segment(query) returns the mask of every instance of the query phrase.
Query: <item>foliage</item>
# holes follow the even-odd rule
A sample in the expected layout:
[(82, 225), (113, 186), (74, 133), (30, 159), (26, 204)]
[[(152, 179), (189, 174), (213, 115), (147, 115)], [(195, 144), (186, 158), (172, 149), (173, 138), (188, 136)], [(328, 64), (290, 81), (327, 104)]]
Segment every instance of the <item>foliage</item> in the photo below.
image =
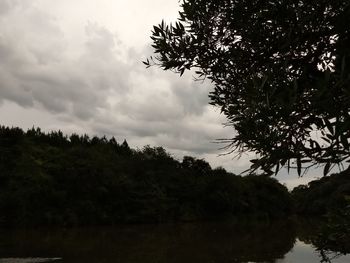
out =
[(212, 169), (206, 161), (187, 156), (181, 162), (175, 159), (161, 147), (146, 146), (140, 150), (131, 149), (125, 140), (121, 145), (114, 138), (81, 136), (74, 134), (66, 136), (61, 131), (46, 133), (34, 128), (25, 132), (18, 128), (0, 127), (0, 226), (64, 225), (93, 225), (140, 222), (162, 222), (184, 220), (210, 219), (222, 217), (248, 215), (270, 217), (281, 216), (290, 213), (290, 199), (286, 188), (273, 179), (255, 176), (245, 178), (229, 173), (223, 168)]
[(307, 186), (303, 185), (294, 188), (291, 193), (294, 200), (297, 213), (312, 215), (323, 215), (332, 214), (341, 215), (350, 204), (350, 171), (348, 170), (341, 173), (321, 178), (321, 179), (310, 182)]
[(228, 119), (228, 124), (233, 126), (237, 132), (232, 139), (222, 140), (235, 150), (256, 152), (261, 158), (252, 161), (251, 170), (262, 169), (270, 175), (284, 166), (295, 167), (300, 175), (306, 163), (313, 165), (324, 164), (324, 174), (327, 174), (333, 164), (338, 164), (350, 158), (349, 138), (350, 130), (350, 2), (346, 0), (293, 1), (289, 0), (270, 1), (254, 0), (250, 1), (236, 0), (182, 0), (178, 22), (168, 25), (163, 22), (154, 28), (152, 34), (153, 46), (156, 56), (144, 62), (147, 66), (157, 65), (166, 70), (174, 70), (182, 75), (187, 70), (195, 68), (199, 80), (207, 78), (212, 81), (215, 87), (210, 94), (211, 104), (218, 106)]

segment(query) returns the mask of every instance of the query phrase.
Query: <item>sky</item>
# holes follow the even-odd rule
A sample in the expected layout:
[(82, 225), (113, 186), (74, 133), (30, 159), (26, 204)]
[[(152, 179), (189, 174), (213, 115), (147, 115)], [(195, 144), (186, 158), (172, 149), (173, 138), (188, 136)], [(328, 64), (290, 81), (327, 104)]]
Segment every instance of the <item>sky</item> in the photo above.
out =
[[(190, 71), (181, 76), (153, 67), (147, 69), (141, 62), (152, 54), (150, 35), (153, 25), (160, 23), (163, 19), (167, 22), (175, 21), (178, 16), (179, 0), (60, 0), (0, 0), (0, 125), (16, 126), (26, 129), (34, 126), (46, 131), (59, 129), (68, 134), (73, 133), (115, 137), (121, 143), (125, 138), (132, 147), (141, 148), (145, 145), (162, 146), (177, 159), (181, 160), (184, 154), (206, 159), (213, 167), (221, 166), (234, 173), (238, 174), (249, 167), (252, 154), (243, 155), (240, 159), (233, 159), (234, 155), (223, 155), (226, 151), (219, 148), (225, 146), (215, 143), (216, 139), (234, 137), (234, 130), (230, 127), (224, 127), (225, 117), (221, 115), (219, 109), (209, 105), (208, 94), (212, 88), (211, 83), (195, 81)], [(317, 169), (301, 179), (294, 173), (289, 174), (284, 170), (276, 177), (290, 188), (308, 181), (320, 175)]]

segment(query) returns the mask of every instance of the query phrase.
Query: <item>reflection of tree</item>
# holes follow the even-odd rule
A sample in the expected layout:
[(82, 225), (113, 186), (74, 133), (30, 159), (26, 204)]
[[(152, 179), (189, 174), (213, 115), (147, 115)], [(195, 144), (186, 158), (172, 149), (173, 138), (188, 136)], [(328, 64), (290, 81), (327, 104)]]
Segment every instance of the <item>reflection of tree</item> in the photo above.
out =
[(331, 225), (319, 220), (305, 220), (299, 219), (295, 221), (263, 223), (257, 221), (243, 224), (239, 223), (212, 222), (202, 223), (171, 224), (151, 225), (124, 225), (120, 227), (73, 229), (44, 232), (40, 230), (17, 231), (12, 233), (1, 232), (0, 239), (1, 247), (6, 247), (6, 253), (0, 250), (0, 256), (28, 256), (63, 257), (65, 263), (109, 263), (118, 262), (149, 263), (158, 262), (175, 263), (179, 262), (188, 263), (199, 262), (203, 263), (262, 262), (274, 262), (278, 259), (282, 259), (294, 246), (296, 237), (304, 243), (312, 245), (318, 251), (321, 263), (330, 263), (335, 258), (349, 252), (349, 234), (345, 236), (348, 243), (340, 243), (339, 239), (335, 242), (332, 235), (326, 235), (326, 230), (334, 230)]
[(336, 213), (330, 214), (325, 221), (316, 223), (316, 225), (314, 221), (305, 221), (300, 224), (299, 231), (299, 237), (303, 242), (312, 244), (316, 249), (319, 253), (320, 258), (320, 262), (324, 263), (328, 263), (337, 258), (343, 255), (350, 253), (350, 206), (346, 210)]
[(320, 259), (321, 257), (320, 263), (331, 263), (332, 261), (333, 260), (341, 256), (342, 255), (341, 253), (327, 250), (320, 249), (322, 250), (318, 250), (320, 254)]
[(315, 240), (314, 243), (320, 253), (321, 258), (321, 262), (330, 262), (334, 259), (340, 256), (345, 254), (350, 253), (350, 206), (346, 210), (329, 216), (327, 224), (325, 224), (320, 233)]
[(275, 262), (276, 259), (281, 258), (294, 246), (296, 234), (293, 225), (288, 222), (261, 223), (257, 222), (242, 224), (219, 222), (211, 222), (207, 223), (168, 224), (158, 225), (135, 225), (110, 228), (85, 229), (77, 230), (71, 229), (67, 231), (58, 230), (53, 232), (40, 232), (40, 230), (19, 231), (15, 234), (5, 233), (0, 238), (7, 236), (6, 242), (7, 251), (5, 256), (17, 255), (24, 256), (59, 256), (63, 258), (65, 263), (86, 263), (106, 263), (123, 262), (144, 263), (163, 262), (172, 263), (179, 262), (188, 263), (199, 262), (203, 263), (262, 262)]

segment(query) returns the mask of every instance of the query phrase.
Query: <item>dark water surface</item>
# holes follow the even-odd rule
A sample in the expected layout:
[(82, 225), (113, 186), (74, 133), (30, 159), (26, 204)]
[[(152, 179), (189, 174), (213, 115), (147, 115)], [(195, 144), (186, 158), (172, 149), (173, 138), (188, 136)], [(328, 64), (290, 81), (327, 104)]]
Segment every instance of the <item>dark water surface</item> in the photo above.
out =
[(350, 255), (338, 255), (329, 251), (318, 251), (312, 241), (314, 224), (312, 223), (302, 225), (288, 222), (281, 222), (245, 224), (211, 222), (209, 223), (195, 223), (148, 225), (131, 225), (112, 227), (68, 229), (4, 230), (0, 230), (0, 263), (14, 263), (47, 262), (51, 260), (58, 263), (118, 263), (198, 263), (269, 262), (289, 263), (306, 262), (310, 263), (322, 261), (321, 253), (327, 254), (329, 258), (336, 257), (332, 262), (339, 263), (350, 263)]

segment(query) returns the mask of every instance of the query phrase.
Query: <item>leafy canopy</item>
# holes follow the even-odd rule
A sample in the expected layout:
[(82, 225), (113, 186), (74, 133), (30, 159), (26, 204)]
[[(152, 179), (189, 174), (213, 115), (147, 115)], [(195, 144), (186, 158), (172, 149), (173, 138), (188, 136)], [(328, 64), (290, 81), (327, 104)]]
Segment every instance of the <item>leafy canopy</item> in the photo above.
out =
[(252, 161), (251, 170), (262, 169), (270, 175), (284, 166), (297, 168), (300, 176), (302, 168), (308, 168), (313, 165), (324, 165), (325, 175), (335, 163), (339, 165), (350, 159), (349, 141), (350, 133), (350, 38), (350, 2), (346, 0), (320, 0), (316, 1), (296, 0), (278, 0), (274, 1), (254, 0), (249, 1), (237, 0), (182, 0), (178, 22), (168, 25), (163, 22), (153, 28), (152, 37), (155, 56), (144, 62), (147, 66), (157, 65), (166, 70), (174, 70), (182, 75), (185, 70), (195, 69), (198, 79), (210, 79), (214, 85), (214, 89), (210, 94), (211, 104), (218, 106), (228, 119), (228, 124), (233, 126), (237, 132), (232, 138), (223, 141), (229, 143), (230, 150), (242, 152), (251, 151), (257, 153), (260, 158)]

